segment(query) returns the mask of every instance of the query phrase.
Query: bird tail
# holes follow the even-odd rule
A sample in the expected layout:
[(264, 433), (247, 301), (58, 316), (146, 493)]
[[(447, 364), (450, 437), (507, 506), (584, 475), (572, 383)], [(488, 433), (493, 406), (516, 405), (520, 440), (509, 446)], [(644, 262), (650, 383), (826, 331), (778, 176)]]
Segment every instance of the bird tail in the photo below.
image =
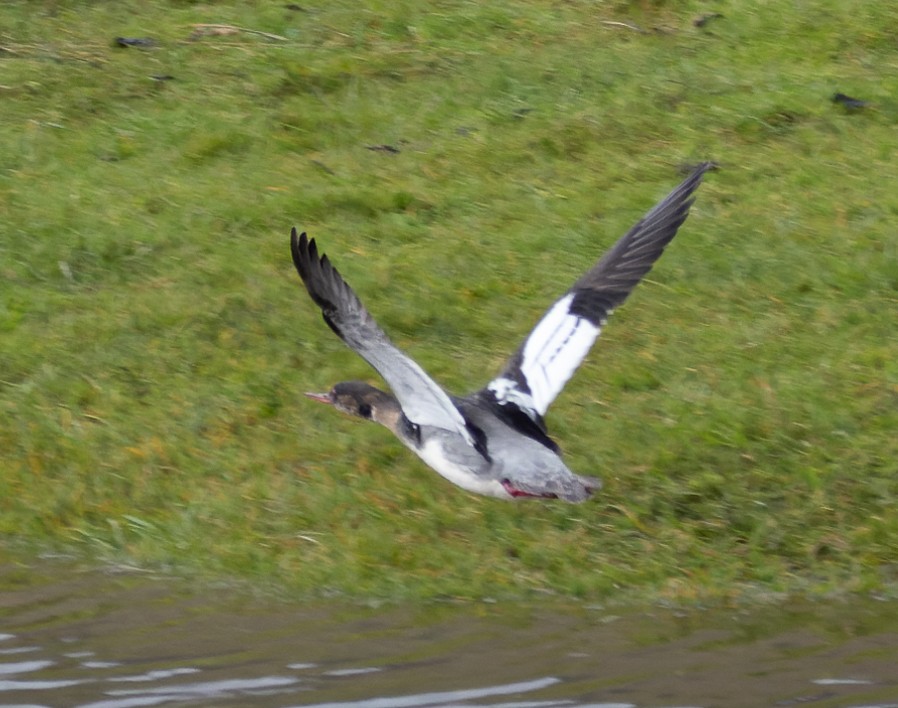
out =
[(603, 485), (601, 480), (597, 478), (578, 475), (577, 478), (579, 482), (583, 485), (586, 495), (591, 496), (602, 488)]

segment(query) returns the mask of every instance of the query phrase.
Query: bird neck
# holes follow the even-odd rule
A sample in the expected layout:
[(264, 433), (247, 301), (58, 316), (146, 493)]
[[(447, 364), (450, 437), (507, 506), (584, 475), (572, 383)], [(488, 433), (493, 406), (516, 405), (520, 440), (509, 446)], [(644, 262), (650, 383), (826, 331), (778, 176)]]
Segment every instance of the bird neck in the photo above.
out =
[(372, 408), (371, 419), (398, 434), (401, 420), (403, 417), (402, 409), (398, 401), (393, 395), (386, 392), (375, 389), (376, 393), (370, 397), (369, 402)]

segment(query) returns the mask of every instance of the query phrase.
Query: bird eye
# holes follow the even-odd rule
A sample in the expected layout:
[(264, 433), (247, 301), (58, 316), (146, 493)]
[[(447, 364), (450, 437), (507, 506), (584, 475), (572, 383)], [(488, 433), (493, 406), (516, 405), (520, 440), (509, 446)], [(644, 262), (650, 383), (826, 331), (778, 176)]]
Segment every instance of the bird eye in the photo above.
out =
[(370, 419), (372, 412), (372, 407), (368, 404), (360, 404), (358, 411), (360, 416), (366, 418)]

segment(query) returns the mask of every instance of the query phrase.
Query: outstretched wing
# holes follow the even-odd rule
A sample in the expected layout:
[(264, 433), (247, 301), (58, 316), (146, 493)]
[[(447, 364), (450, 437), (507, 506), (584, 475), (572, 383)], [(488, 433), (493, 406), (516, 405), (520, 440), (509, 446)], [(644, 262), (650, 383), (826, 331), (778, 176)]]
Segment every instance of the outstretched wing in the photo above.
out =
[(711, 164), (704, 163), (647, 214), (626, 234), (548, 310), (500, 374), (480, 392), (525, 425), (535, 424), (544, 432), (543, 415), (587, 354), (613, 310), (623, 302), (641, 279), (647, 274), (686, 218), (693, 201), (692, 195)]
[(321, 309), (324, 320), (337, 335), (371, 365), (387, 382), (409, 420), (419, 425), (433, 426), (459, 433), (474, 447), (475, 441), (467, 428), (464, 418), (445, 391), (433, 381), (421, 367), (392, 343), (325, 255), (319, 256), (315, 240), (309, 240), (304, 232), (298, 236), (295, 227), (291, 233), (291, 247), (294, 264), (312, 299)]

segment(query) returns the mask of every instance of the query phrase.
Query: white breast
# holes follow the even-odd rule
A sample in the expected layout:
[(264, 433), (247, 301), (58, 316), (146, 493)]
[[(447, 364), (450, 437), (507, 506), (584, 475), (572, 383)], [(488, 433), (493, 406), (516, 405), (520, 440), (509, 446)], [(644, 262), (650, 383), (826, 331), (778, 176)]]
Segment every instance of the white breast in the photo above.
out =
[(446, 457), (443, 450), (442, 440), (432, 439), (426, 442), (423, 447), (415, 451), (424, 462), (442, 476), (454, 484), (468, 491), (483, 495), (507, 499), (512, 498), (499, 481), (478, 476), (462, 466)]

